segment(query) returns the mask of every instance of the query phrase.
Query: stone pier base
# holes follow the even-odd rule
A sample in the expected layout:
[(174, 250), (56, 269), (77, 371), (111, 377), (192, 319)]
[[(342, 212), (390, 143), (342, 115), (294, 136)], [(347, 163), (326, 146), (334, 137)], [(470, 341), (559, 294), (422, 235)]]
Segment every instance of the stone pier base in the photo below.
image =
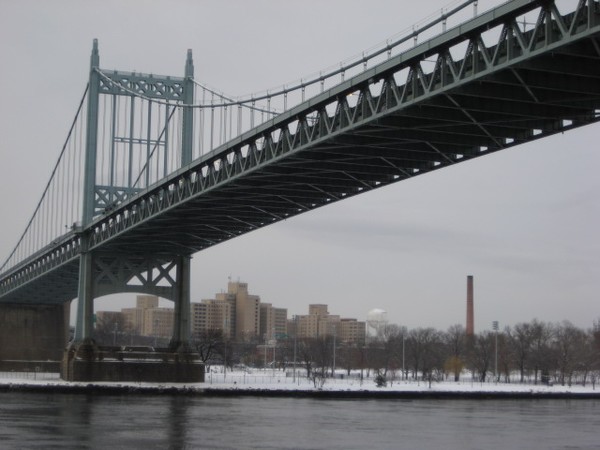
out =
[(0, 304), (0, 361), (16, 360), (21, 361), (60, 361), (63, 351), (68, 340), (70, 303), (56, 305), (10, 304)]
[(101, 348), (96, 347), (92, 344), (82, 344), (78, 347), (66, 349), (61, 366), (61, 378), (68, 381), (103, 381), (120, 382), (131, 381), (135, 382), (190, 383), (204, 382), (204, 365), (199, 361), (197, 353), (190, 353), (170, 352), (166, 350), (148, 351), (136, 349), (132, 350), (126, 349), (105, 347)]

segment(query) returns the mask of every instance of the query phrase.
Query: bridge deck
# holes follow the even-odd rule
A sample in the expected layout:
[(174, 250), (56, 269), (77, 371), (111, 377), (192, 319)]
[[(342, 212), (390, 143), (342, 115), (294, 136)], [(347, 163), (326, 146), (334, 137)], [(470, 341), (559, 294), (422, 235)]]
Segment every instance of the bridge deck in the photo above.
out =
[[(553, 20), (523, 33), (518, 28), (514, 18), (537, 2), (515, 1), (396, 57), (299, 106), (169, 177), (165, 182), (139, 194), (109, 215), (98, 218), (88, 230), (96, 250), (109, 253), (146, 254), (191, 254), (237, 236), (290, 217), (383, 186), (490, 153), (600, 120), (600, 22), (597, 7), (593, 14), (577, 12), (562, 18), (553, 16)], [(76, 250), (49, 270), (10, 273), (2, 280), (1, 301), (37, 301), (50, 298), (57, 302), (76, 297), (78, 259)], [(478, 33), (500, 24), (507, 30), (495, 45), (485, 47)], [(451, 48), (461, 42), (469, 42), (464, 58), (452, 60)], [(62, 245), (77, 250), (77, 236), (71, 235)], [(435, 68), (428, 72), (423, 69), (425, 59), (436, 59)], [(39, 279), (38, 283), (18, 281), (27, 276)], [(401, 84), (399, 74), (409, 72)]]

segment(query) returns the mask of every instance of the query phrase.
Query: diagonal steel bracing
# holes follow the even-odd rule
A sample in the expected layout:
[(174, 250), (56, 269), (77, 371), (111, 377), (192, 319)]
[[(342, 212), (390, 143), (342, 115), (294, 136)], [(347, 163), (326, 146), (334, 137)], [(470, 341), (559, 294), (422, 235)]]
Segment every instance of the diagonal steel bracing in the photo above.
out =
[[(600, 10), (598, 1), (581, 0), (573, 10), (561, 16), (553, 1), (514, 0), (379, 64), (298, 105), (185, 166), (153, 186), (132, 193), (112, 193), (118, 204), (92, 219), (90, 223), (3, 275), (0, 284), (0, 299), (23, 301), (36, 293), (29, 286), (40, 283), (60, 285), (55, 302), (78, 295), (67, 278), (79, 258), (80, 240), (85, 239), (90, 251), (108, 256), (96, 270), (102, 280), (111, 280), (99, 290), (130, 289), (134, 280), (147, 279), (151, 291), (152, 277), (143, 276), (136, 262), (144, 255), (151, 255), (153, 270), (164, 275), (161, 282), (169, 286), (170, 280), (159, 268), (170, 267), (182, 255), (189, 255), (250, 231), (293, 216), (395, 182), (600, 120)], [(519, 18), (525, 14), (536, 14), (535, 25), (525, 28)], [(133, 255), (131, 260), (115, 255)]]

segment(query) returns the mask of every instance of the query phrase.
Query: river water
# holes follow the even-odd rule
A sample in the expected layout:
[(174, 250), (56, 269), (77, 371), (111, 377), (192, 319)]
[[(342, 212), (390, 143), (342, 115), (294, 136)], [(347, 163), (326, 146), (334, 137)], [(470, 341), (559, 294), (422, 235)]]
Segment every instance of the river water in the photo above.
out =
[(5, 392), (0, 394), (0, 448), (162, 449), (384, 449), (600, 449), (600, 400), (340, 400), (299, 398), (215, 397), (172, 395), (111, 395)]

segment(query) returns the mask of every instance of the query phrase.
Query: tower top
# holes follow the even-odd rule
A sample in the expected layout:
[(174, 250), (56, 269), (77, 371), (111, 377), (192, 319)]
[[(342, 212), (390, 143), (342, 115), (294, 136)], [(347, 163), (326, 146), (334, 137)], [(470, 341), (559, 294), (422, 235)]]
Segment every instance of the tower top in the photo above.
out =
[(92, 68), (98, 68), (99, 66), (99, 56), (98, 43), (98, 39), (94, 37), (93, 42), (93, 46), (91, 56), (90, 64)]
[(194, 70), (192, 54), (192, 50), (188, 48), (187, 53), (187, 55), (185, 69), (185, 75), (183, 75), (187, 78), (193, 78), (194, 74)]

